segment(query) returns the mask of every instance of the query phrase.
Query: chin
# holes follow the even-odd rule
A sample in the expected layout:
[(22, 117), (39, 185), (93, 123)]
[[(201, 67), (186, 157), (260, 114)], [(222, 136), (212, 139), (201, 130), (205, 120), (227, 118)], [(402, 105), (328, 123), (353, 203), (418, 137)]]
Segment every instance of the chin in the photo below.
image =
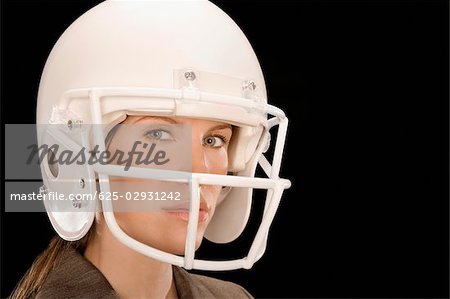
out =
[[(161, 232), (157, 236), (153, 235), (137, 234), (129, 234), (132, 238), (142, 243), (162, 251), (181, 256), (184, 256), (185, 252), (186, 232), (186, 228), (182, 229), (184, 230), (174, 231), (175, 230), (169, 231), (168, 230)], [(195, 244), (196, 251), (200, 246), (203, 240), (204, 231), (205, 230), (199, 227), (199, 231), (197, 233)]]
[[(119, 216), (118, 223), (127, 235), (142, 243), (162, 251), (177, 255), (183, 256), (185, 252), (185, 247), (187, 228), (187, 222), (184, 221), (172, 216), (168, 217), (164, 214), (151, 214), (152, 217), (145, 213), (126, 213)], [(208, 221), (198, 223), (197, 234), (195, 244), (196, 250), (200, 247), (208, 222)]]
[[(169, 244), (164, 244), (167, 246), (163, 246), (161, 250), (163, 250), (170, 253), (181, 256), (184, 256), (185, 252), (185, 234), (183, 234), (183, 236), (179, 238), (173, 238)], [(195, 247), (196, 251), (200, 246), (203, 240), (203, 233), (201, 234), (197, 234)], [(153, 247), (150, 243), (149, 245)]]

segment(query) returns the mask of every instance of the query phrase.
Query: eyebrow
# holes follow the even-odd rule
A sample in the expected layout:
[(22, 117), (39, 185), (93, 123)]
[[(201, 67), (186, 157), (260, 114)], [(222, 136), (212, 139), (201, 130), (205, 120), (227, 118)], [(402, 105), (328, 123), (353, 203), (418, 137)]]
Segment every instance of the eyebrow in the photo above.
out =
[(223, 125), (218, 125), (213, 127), (208, 130), (211, 131), (212, 131), (224, 129), (230, 129), (231, 131), (232, 127), (230, 124), (221, 124)]

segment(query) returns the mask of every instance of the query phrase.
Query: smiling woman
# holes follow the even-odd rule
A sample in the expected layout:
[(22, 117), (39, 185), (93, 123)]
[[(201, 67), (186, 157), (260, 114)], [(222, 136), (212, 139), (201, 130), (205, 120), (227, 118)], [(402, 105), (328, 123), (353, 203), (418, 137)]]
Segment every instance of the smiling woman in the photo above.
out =
[[(284, 190), (290, 186), (290, 181), (278, 177), (287, 128), (287, 119), (281, 110), (268, 104), (263, 74), (252, 47), (238, 26), (223, 12), (209, 1), (105, 1), (76, 20), (58, 40), (47, 61), (39, 89), (37, 113), (37, 123), (45, 126), (38, 130), (38, 145), (74, 152), (86, 148), (92, 157), (82, 163), (58, 163), (61, 152), (51, 151), (52, 158), (42, 159), (43, 195), (56, 191), (67, 196), (77, 194), (72, 201), (44, 201), (47, 214), (58, 235), (53, 239), (48, 248), (35, 262), (12, 294), (12, 298), (110, 297), (115, 298), (211, 298), (220, 297), (247, 298), (251, 296), (244, 288), (232, 283), (189, 273), (183, 269), (216, 270), (249, 269), (264, 254), (269, 230)], [(215, 243), (226, 244), (238, 238), (246, 227), (252, 205), (253, 189), (266, 190), (263, 217), (246, 256), (224, 260), (195, 258), (204, 237)], [(270, 144), (270, 128), (278, 126), (272, 164), (264, 155)], [(265, 177), (254, 177), (257, 164), (264, 170)], [(85, 195), (96, 200), (83, 200)]]

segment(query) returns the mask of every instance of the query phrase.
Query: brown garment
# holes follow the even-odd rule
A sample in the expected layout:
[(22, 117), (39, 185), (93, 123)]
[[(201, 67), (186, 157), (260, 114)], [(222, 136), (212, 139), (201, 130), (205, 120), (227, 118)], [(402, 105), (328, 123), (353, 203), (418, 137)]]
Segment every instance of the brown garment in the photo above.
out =
[[(54, 269), (50, 272), (43, 286), (39, 292), (36, 298), (40, 299), (65, 298), (119, 298), (115, 291), (105, 277), (97, 268), (74, 249), (70, 249), (63, 253), (62, 262), (56, 265)], [(179, 267), (173, 266), (173, 273), (175, 285), (178, 293), (179, 298), (253, 298), (245, 289), (238, 285), (233, 283), (190, 273)]]

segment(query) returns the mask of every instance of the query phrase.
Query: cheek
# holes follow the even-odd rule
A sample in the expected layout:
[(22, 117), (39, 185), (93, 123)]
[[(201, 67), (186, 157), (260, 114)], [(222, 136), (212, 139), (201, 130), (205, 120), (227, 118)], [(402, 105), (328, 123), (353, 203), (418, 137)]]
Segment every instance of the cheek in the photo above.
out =
[(169, 216), (164, 215), (164, 213), (144, 212), (120, 212), (115, 214), (116, 219), (122, 230), (132, 238), (140, 242), (160, 250), (175, 254), (183, 254), (184, 252), (185, 242), (187, 227), (186, 223), (173, 219)]
[(210, 149), (206, 150), (205, 154), (206, 162), (208, 166), (209, 173), (216, 174), (226, 174), (228, 169), (228, 156), (227, 149), (225, 148), (220, 148), (218, 149)]

